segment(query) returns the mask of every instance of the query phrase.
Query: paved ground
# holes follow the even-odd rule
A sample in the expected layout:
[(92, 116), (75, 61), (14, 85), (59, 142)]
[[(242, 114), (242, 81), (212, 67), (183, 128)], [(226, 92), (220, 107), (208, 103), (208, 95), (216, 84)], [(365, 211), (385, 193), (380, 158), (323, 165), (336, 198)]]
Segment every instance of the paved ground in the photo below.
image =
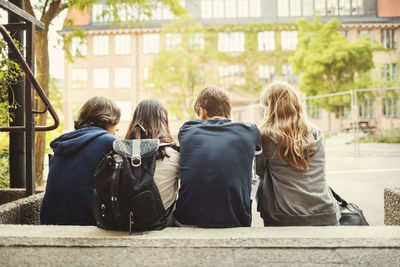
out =
[[(383, 196), (384, 188), (391, 187), (400, 187), (400, 144), (380, 144), (376, 143), (360, 144), (358, 148), (359, 153), (356, 158), (354, 155), (355, 148), (352, 142), (352, 134), (340, 134), (326, 139), (327, 169), (327, 178), (328, 182), (333, 189), (347, 201), (357, 204), (363, 211), (370, 225), (384, 225), (384, 209)], [(262, 221), (259, 217), (259, 215), (253, 206), (253, 222), (252, 226), (262, 226)]]

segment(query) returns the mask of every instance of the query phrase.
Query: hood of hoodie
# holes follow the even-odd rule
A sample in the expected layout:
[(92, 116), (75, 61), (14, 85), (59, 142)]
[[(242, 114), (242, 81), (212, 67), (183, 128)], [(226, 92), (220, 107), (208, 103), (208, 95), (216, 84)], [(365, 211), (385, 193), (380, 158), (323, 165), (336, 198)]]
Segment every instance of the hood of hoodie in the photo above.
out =
[(93, 140), (102, 135), (108, 134), (108, 132), (102, 128), (96, 127), (85, 127), (63, 134), (55, 139), (50, 143), (50, 147), (53, 149), (54, 153), (61, 155), (69, 155), (74, 153), (78, 150), (85, 146)]

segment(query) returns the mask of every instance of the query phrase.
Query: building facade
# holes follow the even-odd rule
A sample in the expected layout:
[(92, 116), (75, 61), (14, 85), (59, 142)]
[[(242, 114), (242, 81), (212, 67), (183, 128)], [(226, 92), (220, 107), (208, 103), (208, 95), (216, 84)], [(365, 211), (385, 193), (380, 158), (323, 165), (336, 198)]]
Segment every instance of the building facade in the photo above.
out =
[[(181, 3), (196, 20), (206, 27), (219, 27), (223, 25), (237, 25), (264, 24), (275, 25), (272, 30), (264, 30), (257, 32), (257, 49), (266, 53), (284, 51), (288, 56), (278, 63), (268, 64), (259, 64), (255, 71), (260, 83), (266, 83), (279, 74), (294, 85), (298, 84), (298, 79), (287, 60), (290, 55), (295, 51), (297, 43), (297, 32), (291, 26), (300, 16), (312, 20), (314, 12), (318, 12), (324, 22), (337, 17), (342, 23), (341, 32), (352, 42), (363, 36), (368, 36), (373, 40), (382, 44), (385, 49), (374, 53), (375, 68), (371, 73), (372, 77), (390, 80), (397, 80), (399, 76), (400, 48), (398, 42), (400, 31), (400, 1), (392, 0), (273, 0), (269, 1), (255, 0), (186, 0)], [(66, 21), (73, 20), (75, 25), (86, 31), (87, 39), (72, 38), (71, 47), (73, 62), (65, 61), (65, 80), (63, 92), (63, 100), (64, 130), (71, 130), (79, 107), (90, 97), (96, 95), (108, 97), (115, 101), (122, 111), (120, 130), (125, 132), (137, 102), (150, 96), (144, 88), (144, 83), (148, 76), (154, 59), (160, 51), (179, 42), (179, 36), (175, 34), (162, 34), (162, 25), (170, 22), (174, 17), (168, 9), (160, 5), (154, 10), (152, 18), (143, 25), (127, 27), (117, 27), (109, 25), (107, 16), (104, 16), (104, 4), (100, 1), (90, 9), (83, 12), (72, 10), (68, 13)], [(384, 96), (376, 101), (359, 103), (359, 117), (370, 120), (378, 118), (381, 127), (400, 127), (398, 118), (399, 100), (397, 96), (388, 97)], [(238, 120), (259, 122), (261, 117), (257, 103), (257, 98), (249, 94), (241, 93), (234, 90), (232, 94), (235, 99), (233, 117)], [(242, 53), (246, 48), (246, 34), (239, 31), (217, 33), (217, 49), (224, 53)], [(214, 66), (221, 84), (229, 86), (245, 82), (242, 65), (228, 65)], [(334, 115), (330, 115), (319, 107), (309, 108), (310, 116), (315, 124), (326, 130), (335, 130), (341, 127)], [(120, 19), (132, 16), (140, 16), (140, 12), (133, 7), (121, 8)], [(71, 28), (65, 26), (60, 34), (67, 35), (71, 32)]]

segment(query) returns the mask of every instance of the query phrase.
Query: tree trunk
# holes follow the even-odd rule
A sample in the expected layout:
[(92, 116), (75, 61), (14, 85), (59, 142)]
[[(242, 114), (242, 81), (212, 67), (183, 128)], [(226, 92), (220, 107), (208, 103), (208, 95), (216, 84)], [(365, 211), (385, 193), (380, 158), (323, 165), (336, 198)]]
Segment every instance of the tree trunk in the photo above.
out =
[[(44, 30), (36, 30), (35, 41), (36, 71), (38, 81), (46, 95), (49, 97), (49, 82), (50, 78), (49, 67), (48, 40), (48, 26), (46, 25)], [(43, 181), (44, 156), (45, 152), (46, 137), (45, 132), (36, 132), (35, 137), (35, 164), (36, 176), (35, 174), (36, 183), (38, 186), (42, 185)], [(37, 115), (35, 122), (36, 125), (46, 125), (47, 111), (45, 114)], [(36, 110), (44, 110), (44, 104), (36, 94), (34, 104)]]

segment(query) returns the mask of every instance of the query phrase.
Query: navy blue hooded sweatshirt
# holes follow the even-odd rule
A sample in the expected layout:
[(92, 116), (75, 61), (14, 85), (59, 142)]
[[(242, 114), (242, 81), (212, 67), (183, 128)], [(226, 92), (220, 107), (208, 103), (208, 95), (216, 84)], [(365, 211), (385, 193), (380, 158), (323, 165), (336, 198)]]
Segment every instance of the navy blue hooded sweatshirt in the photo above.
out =
[(92, 207), (92, 198), (94, 185), (93, 176), (95, 170), (98, 164), (112, 149), (112, 144), (115, 139), (115, 137), (102, 128), (96, 127), (85, 127), (62, 135), (51, 142), (50, 145), (53, 150), (54, 154), (50, 162), (50, 166), (45, 195), (41, 207), (40, 214), (41, 224), (78, 225), (96, 225)]

